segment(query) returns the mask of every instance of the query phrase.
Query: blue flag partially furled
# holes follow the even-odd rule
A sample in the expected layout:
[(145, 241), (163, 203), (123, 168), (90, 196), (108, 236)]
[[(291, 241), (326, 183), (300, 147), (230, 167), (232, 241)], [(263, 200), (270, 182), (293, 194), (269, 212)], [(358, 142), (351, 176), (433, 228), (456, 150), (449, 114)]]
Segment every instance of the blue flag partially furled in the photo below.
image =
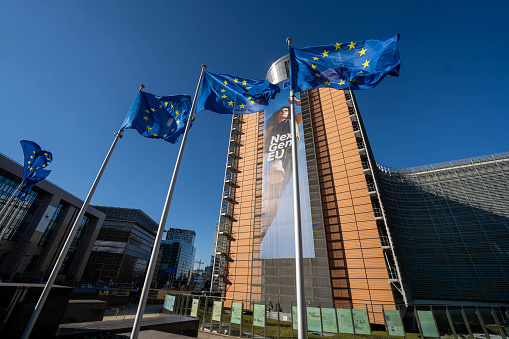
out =
[(258, 80), (238, 77), (226, 74), (217, 74), (205, 71), (197, 102), (197, 112), (204, 109), (223, 114), (241, 114), (258, 112), (265, 109), (270, 101), (280, 90), (278, 86), (274, 85), (267, 81)]
[(300, 48), (290, 48), (290, 57), (292, 88), (297, 92), (320, 87), (330, 87), (338, 89), (368, 89), (373, 88), (387, 75), (399, 76), (400, 60), (397, 44), (399, 39), (399, 33), (389, 38), (375, 39), (346, 43)]
[(24, 201), (28, 196), (28, 194), (34, 185), (48, 176), (51, 171), (43, 169), (46, 167), (53, 161), (52, 153), (41, 149), (41, 148), (37, 143), (27, 140), (20, 141), (24, 155), (24, 168), (22, 184), (18, 193), (17, 198)]
[(191, 97), (187, 95), (165, 96), (158, 96), (141, 91), (139, 91), (122, 125), (121, 130), (128, 129), (135, 129), (143, 136), (149, 138), (163, 139), (171, 143), (176, 143), (178, 136), (183, 133), (190, 113), (191, 101)]

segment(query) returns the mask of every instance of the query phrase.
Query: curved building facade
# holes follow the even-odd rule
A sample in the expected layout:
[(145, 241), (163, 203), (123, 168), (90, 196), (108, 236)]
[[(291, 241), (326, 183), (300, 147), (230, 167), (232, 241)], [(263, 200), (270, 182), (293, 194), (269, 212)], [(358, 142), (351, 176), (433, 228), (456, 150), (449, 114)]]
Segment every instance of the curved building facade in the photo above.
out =
[(379, 165), (384, 202), (398, 257), (402, 263), (403, 277), (413, 300), (430, 301), (484, 302), (509, 303), (509, 154), (505, 153), (415, 168), (400, 169), (390, 168)]

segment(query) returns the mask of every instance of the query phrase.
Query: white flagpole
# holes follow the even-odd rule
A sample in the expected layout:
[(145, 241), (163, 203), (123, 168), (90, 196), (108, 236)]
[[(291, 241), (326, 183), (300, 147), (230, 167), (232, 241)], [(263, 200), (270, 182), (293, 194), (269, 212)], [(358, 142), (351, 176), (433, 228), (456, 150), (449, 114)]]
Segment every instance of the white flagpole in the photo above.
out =
[(181, 145), (174, 170), (160, 222), (159, 226), (147, 271), (142, 292), (140, 297), (140, 301), (134, 323), (131, 335), (131, 339), (137, 339), (139, 334), (141, 323), (147, 300), (157, 260), (164, 230), (173, 193), (182, 157), (186, 142), (189, 129), (194, 118), (194, 116), (198, 94), (202, 81), (204, 70), (206, 69), (206, 65), (202, 65), (202, 69), (192, 105), (191, 110), (182, 140)]
[(115, 138), (91, 188), (73, 225), (66, 241), (63, 247), (47, 282), (26, 328), (22, 336), (22, 339), (28, 339), (47, 298), (59, 272), (74, 238), (79, 228), (79, 226), (91, 200), (113, 151), (118, 141), (122, 136), (123, 131), (119, 129), (119, 132), (115, 133)]
[[(298, 338), (301, 339), (307, 338), (307, 325), (305, 301), (304, 288), (303, 261), (303, 252), (301, 226), (300, 201), (298, 166), (297, 152), (296, 121), (294, 107), (295, 94), (294, 93), (293, 86), (291, 86), (290, 96), (291, 106), (291, 122), (292, 144), (292, 164), (294, 211), (295, 252), (296, 286), (297, 311), (298, 329)], [(290, 50), (291, 38), (287, 38), (287, 42)], [(291, 62), (290, 64), (290, 74), (291, 76)], [(290, 83), (292, 81), (290, 76)]]

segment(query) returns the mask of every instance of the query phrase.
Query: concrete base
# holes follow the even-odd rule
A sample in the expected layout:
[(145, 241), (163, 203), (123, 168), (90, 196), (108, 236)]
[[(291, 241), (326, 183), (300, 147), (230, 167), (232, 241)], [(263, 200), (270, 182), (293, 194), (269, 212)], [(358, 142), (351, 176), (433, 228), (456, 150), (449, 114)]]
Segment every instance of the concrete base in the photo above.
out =
[[(39, 299), (45, 285), (41, 284), (0, 283), (0, 320), (0, 338), (20, 338), (24, 331)], [(66, 307), (73, 288), (61, 286), (53, 286), (43, 307), (36, 323), (32, 331), (30, 338), (53, 338), (57, 330)]]
[(70, 323), (88, 322), (97, 321), (102, 321), (107, 307), (107, 302), (99, 300), (70, 300), (65, 310), (65, 312), (61, 322), (61, 324)]
[[(116, 334), (125, 333), (130, 333), (134, 324), (134, 319), (124, 319), (126, 320), (103, 321), (66, 324), (60, 325), (55, 338), (64, 339), (73, 339), (107, 332)], [(198, 334), (199, 320), (195, 318), (176, 316), (163, 316), (161, 317), (151, 317), (142, 319), (140, 331), (154, 330), (167, 333), (179, 334), (190, 337), (197, 337)]]

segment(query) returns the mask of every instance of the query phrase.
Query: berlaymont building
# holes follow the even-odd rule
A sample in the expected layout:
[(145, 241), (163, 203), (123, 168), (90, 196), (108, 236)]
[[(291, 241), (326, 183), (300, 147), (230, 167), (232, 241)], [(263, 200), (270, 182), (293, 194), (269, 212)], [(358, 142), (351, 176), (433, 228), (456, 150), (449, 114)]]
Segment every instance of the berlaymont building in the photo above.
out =
[[(509, 154), (498, 154), (413, 168), (393, 168), (377, 163), (372, 153), (353, 91), (320, 88), (303, 92), (297, 98), (298, 150), (305, 285), (305, 300), (308, 305), (367, 308), (372, 322), (383, 324), (382, 309), (394, 309), (400, 305), (484, 305), (497, 306), (509, 304)], [(277, 60), (268, 71), (267, 80), (280, 85), (281, 91), (266, 110), (255, 114), (233, 116), (220, 215), (213, 254), (214, 264), (214, 283), (225, 298), (278, 304), (282, 313), (291, 313), (291, 306), (295, 304), (295, 272), (291, 168), (291, 147), (289, 143), (288, 86), (288, 56)]]

